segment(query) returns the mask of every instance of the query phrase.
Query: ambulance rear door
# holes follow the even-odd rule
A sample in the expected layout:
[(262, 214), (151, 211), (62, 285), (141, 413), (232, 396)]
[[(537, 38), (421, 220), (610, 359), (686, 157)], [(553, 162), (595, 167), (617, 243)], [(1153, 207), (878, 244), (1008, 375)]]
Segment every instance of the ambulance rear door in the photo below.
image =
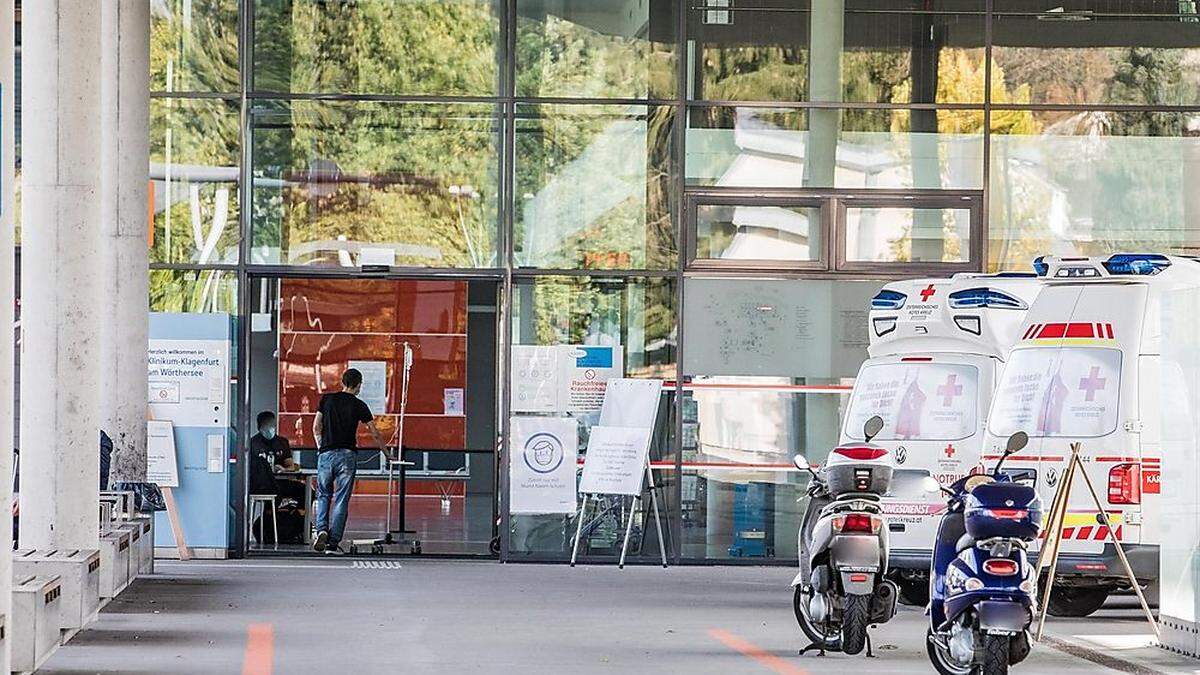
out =
[(906, 474), (895, 481), (893, 495), (886, 499), (884, 507), (889, 519), (892, 549), (931, 550), (940, 514), (945, 510), (945, 501), (939, 491), (928, 489), (928, 482), (907, 480), (918, 472), (927, 472), (941, 484), (948, 485), (978, 466), (982, 445), (982, 423), (995, 379), (997, 359), (981, 355), (936, 353), (927, 355), (889, 356), (869, 359), (859, 371), (843, 425), (842, 440), (863, 440), (863, 428), (866, 421), (877, 414), (885, 420), (883, 429), (873, 442), (888, 448), (893, 453), (899, 473)]
[[(1028, 447), (1006, 461), (1005, 468), (1033, 470), (1041, 498), (1048, 509), (1064, 475), (1072, 441), (1082, 442), (1081, 458), (1106, 510), (1112, 514), (1110, 522), (1124, 543), (1139, 543), (1138, 527), (1129, 527), (1125, 510), (1140, 511), (1138, 507), (1110, 490), (1111, 471), (1141, 462), (1138, 439), (1127, 422), (1138, 418), (1138, 350), (1147, 294), (1145, 284), (1086, 282), (1047, 286), (1029, 312), (1023, 336), (1010, 353), (998, 385), (988, 421), (988, 446), (983, 459), (990, 469), (1009, 435), (1019, 430), (1030, 434)], [(1064, 529), (1064, 553), (1101, 553), (1106, 542), (1107, 529), (1096, 521), (1096, 507), (1081, 477), (1076, 477)]]

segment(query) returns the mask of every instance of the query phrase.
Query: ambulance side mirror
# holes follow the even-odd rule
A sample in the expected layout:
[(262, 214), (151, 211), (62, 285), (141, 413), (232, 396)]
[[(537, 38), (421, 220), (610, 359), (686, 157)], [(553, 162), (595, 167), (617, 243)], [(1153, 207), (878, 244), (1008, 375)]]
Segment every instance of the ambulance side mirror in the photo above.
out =
[(884, 425), (884, 421), (881, 416), (876, 415), (867, 420), (864, 426), (864, 433), (865, 441), (869, 442), (882, 431)]

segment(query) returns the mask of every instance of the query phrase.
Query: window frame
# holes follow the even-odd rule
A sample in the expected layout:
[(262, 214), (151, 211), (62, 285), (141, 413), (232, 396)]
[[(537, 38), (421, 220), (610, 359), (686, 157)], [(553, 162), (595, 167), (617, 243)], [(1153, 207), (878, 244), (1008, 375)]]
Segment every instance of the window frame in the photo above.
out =
[[(709, 188), (685, 189), (680, 244), (685, 256), (684, 272), (759, 272), (804, 273), (863, 276), (902, 277), (918, 275), (948, 276), (957, 272), (982, 272), (986, 264), (983, 218), (983, 190), (898, 190), (754, 188)], [(966, 260), (950, 262), (867, 262), (846, 260), (846, 211), (850, 208), (914, 208), (967, 209), (970, 213), (969, 238)], [(816, 207), (820, 209), (821, 241), (819, 259), (814, 261), (712, 259), (697, 257), (699, 207), (711, 206)]]

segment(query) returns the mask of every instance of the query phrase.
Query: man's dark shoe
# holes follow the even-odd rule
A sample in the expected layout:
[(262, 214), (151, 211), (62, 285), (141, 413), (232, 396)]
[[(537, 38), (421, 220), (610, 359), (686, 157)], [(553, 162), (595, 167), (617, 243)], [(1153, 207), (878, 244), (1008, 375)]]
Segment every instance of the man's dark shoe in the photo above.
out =
[(329, 536), (327, 531), (322, 531), (318, 533), (313, 545), (313, 550), (317, 552), (323, 552), (327, 550)]
[(325, 553), (327, 555), (340, 556), (344, 556), (345, 552), (341, 550), (339, 546), (335, 544), (326, 548)]

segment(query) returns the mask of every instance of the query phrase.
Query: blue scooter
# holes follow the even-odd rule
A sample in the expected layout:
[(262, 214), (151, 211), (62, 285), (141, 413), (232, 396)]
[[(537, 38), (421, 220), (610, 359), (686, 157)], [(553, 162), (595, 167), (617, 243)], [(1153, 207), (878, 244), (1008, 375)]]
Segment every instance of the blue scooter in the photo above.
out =
[(1037, 577), (1026, 555), (1027, 545), (1038, 537), (1044, 514), (1035, 488), (1018, 483), (1000, 470), (1006, 458), (1024, 448), (1029, 437), (1021, 431), (1009, 438), (1005, 451), (991, 474), (968, 475), (944, 490), (949, 495), (947, 511), (940, 525), (932, 559), (931, 579), (930, 626), (927, 641), (928, 654), (936, 670), (943, 675), (1002, 675), (1027, 656), (1030, 650), (1029, 628), (1033, 619)]

